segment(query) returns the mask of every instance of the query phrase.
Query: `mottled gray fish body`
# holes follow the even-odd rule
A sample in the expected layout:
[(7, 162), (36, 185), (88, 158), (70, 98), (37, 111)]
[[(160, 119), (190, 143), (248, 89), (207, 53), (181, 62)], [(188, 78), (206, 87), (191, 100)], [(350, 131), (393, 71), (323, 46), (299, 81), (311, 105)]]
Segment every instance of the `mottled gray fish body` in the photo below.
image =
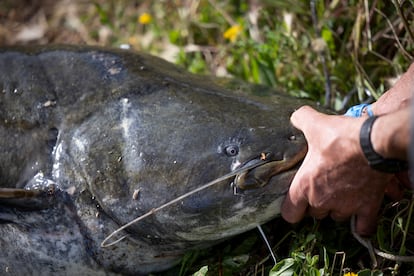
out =
[[(176, 263), (186, 251), (211, 244), (251, 229), (279, 215), (281, 202), (295, 171), (306, 150), (305, 138), (289, 124), (291, 112), (305, 102), (274, 92), (267, 88), (190, 74), (179, 68), (158, 58), (125, 50), (111, 50), (89, 47), (50, 46), (33, 48), (5, 49), (0, 51), (0, 185), (0, 270), (18, 274), (35, 274), (40, 269), (45, 274), (145, 273), (167, 269)], [(99, 245), (114, 230), (154, 208), (238, 168), (264, 161), (263, 165), (219, 183), (149, 217), (125, 229), (126, 238), (112, 246), (103, 248)], [(16, 188), (29, 189), (33, 193), (21, 194)]]

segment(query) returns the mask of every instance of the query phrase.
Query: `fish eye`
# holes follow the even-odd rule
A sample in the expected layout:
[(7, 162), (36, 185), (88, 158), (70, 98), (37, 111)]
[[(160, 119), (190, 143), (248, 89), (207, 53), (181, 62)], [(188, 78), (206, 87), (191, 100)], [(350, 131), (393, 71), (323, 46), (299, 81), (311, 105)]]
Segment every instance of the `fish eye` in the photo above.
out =
[(238, 146), (234, 145), (231, 145), (227, 146), (224, 150), (225, 154), (230, 157), (235, 156), (239, 153), (239, 149)]

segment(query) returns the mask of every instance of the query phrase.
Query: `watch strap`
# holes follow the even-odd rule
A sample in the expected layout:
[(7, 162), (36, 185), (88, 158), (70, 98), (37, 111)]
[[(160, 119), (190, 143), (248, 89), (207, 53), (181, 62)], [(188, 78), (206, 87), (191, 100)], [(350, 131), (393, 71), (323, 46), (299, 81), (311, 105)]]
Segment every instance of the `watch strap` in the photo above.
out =
[(374, 149), (371, 142), (371, 134), (373, 125), (378, 117), (379, 116), (372, 116), (367, 119), (363, 124), (360, 131), (360, 145), (365, 156), (368, 161), (368, 164), (375, 170), (387, 173), (395, 173), (407, 170), (408, 168), (408, 162), (403, 160), (395, 159), (391, 159), (385, 158), (378, 154)]

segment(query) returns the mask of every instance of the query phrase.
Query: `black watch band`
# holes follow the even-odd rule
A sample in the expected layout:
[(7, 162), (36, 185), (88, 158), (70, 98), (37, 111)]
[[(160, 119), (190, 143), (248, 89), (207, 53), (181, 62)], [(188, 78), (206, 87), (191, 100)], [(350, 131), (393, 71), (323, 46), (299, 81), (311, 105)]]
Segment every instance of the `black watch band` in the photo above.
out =
[(360, 144), (363, 152), (371, 168), (375, 169), (375, 170), (387, 173), (395, 173), (408, 170), (408, 162), (403, 160), (393, 159), (388, 159), (384, 158), (376, 152), (373, 148), (371, 141), (371, 135), (372, 127), (374, 123), (378, 116), (372, 116), (367, 119), (363, 124), (360, 131)]

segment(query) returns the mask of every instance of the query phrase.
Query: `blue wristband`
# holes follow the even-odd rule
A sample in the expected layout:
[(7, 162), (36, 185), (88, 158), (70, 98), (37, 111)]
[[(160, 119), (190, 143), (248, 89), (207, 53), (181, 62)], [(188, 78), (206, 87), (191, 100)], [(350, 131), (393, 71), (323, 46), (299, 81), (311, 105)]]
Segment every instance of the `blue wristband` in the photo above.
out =
[(374, 115), (372, 111), (372, 108), (370, 104), (358, 104), (360, 105), (356, 105), (349, 108), (344, 115), (346, 116), (355, 117), (361, 117), (363, 113), (364, 110), (364, 108), (369, 117), (371, 117)]

